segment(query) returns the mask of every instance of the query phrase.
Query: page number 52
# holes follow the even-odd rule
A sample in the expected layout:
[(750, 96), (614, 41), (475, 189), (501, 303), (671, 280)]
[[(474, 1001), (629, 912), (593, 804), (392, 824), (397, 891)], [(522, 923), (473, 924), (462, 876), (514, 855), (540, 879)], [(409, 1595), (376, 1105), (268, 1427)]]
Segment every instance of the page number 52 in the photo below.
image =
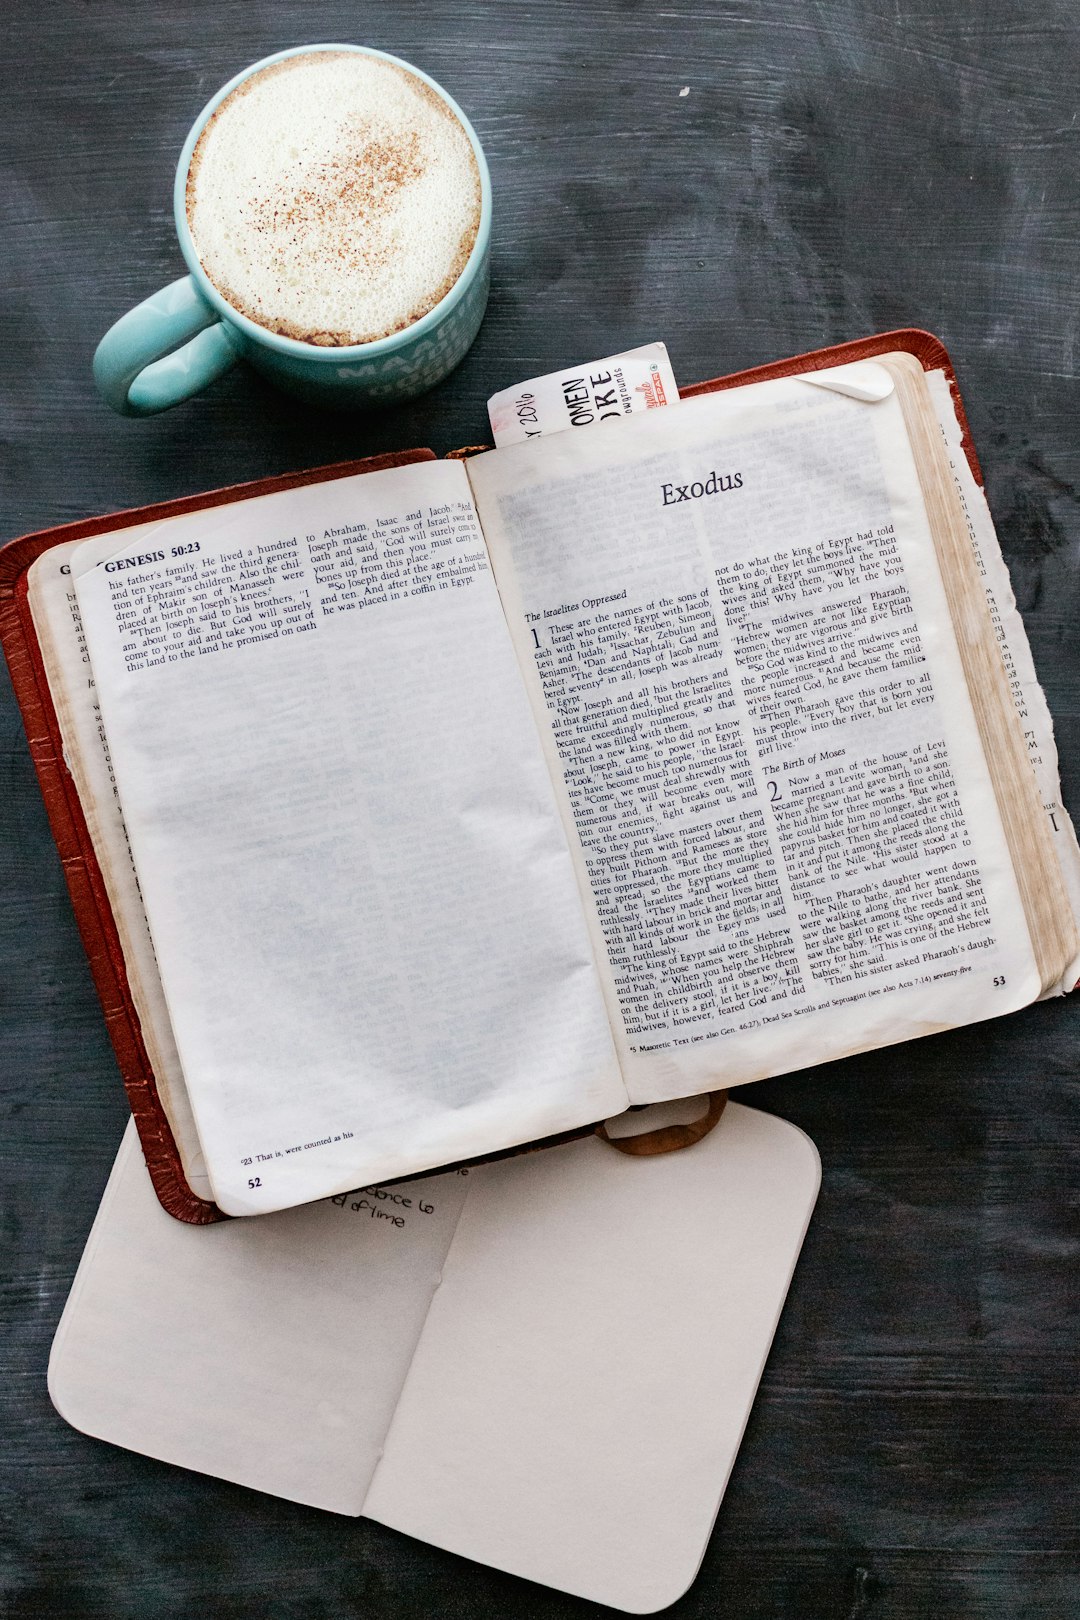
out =
[(248, 1179), (248, 1185), (249, 1189), (253, 1189), (261, 1187), (261, 1178), (258, 1177)]

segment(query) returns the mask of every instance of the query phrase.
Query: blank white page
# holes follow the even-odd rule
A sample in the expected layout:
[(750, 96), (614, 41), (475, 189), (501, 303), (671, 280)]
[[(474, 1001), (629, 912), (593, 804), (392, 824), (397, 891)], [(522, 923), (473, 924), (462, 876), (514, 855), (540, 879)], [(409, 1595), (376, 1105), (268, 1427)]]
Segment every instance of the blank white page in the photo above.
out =
[(160, 1208), (145, 1168), (135, 1127), (130, 1121), (55, 1338), (49, 1366), (49, 1393), (61, 1416), (82, 1432), (168, 1462), (320, 1508), (358, 1515), (470, 1180), (456, 1173), (393, 1187), (380, 1197), (369, 1191), (251, 1220), (197, 1228), (177, 1222)]
[(820, 1175), (816, 1150), (799, 1129), (774, 1117), (730, 1103), (716, 1131), (690, 1150), (655, 1158), (627, 1158), (594, 1139), (484, 1169), (473, 1181), (362, 1512), (389, 1526), (521, 1576), (638, 1614), (673, 1603), (696, 1574), (729, 1476), (814, 1203)]

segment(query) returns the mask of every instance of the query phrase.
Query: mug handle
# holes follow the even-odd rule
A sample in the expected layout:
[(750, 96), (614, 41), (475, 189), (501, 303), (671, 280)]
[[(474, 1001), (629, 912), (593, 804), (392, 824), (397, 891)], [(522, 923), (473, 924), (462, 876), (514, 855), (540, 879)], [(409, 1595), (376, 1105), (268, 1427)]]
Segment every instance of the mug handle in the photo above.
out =
[(97, 347), (92, 370), (98, 390), (109, 405), (122, 415), (144, 416), (155, 414), (187, 399), (228, 371), (240, 359), (227, 327), (197, 289), (191, 276), (182, 277), (132, 308), (109, 329)]

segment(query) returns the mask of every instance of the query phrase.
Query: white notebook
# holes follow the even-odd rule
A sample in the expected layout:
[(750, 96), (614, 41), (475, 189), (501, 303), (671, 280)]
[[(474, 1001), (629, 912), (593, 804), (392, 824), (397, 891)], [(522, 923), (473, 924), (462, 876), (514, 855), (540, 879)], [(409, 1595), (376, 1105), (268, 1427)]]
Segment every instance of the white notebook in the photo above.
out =
[(195, 1229), (172, 1220), (157, 1203), (129, 1124), (53, 1345), (48, 1384), (55, 1407), (78, 1430), (153, 1457), (329, 1511), (364, 1516), (496, 1568), (637, 1614), (670, 1605), (694, 1579), (720, 1505), (817, 1194), (820, 1172), (815, 1147), (794, 1125), (731, 1102), (716, 1130), (689, 1151), (632, 1159), (593, 1138), (516, 1159), (242, 1221)]

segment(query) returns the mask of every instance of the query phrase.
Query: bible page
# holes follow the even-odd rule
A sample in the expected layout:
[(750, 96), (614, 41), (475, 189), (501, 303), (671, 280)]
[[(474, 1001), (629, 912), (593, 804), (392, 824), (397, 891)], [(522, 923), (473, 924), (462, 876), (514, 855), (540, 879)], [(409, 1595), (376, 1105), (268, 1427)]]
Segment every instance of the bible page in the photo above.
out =
[[(212, 1194), (166, 1007), (120, 805), (72, 578), (72, 556), (79, 549), (88, 557), (95, 547), (102, 561), (116, 548), (116, 536), (110, 535), (91, 542), (69, 542), (46, 551), (30, 569), (28, 599), (63, 742), (64, 762), (76, 787), (120, 939), (128, 982), (161, 1101), (169, 1122), (188, 1184), (197, 1195), (210, 1200)], [(137, 546), (142, 525), (125, 531)]]
[(471, 1180), (465, 1172), (356, 1192), (261, 1219), (195, 1227), (174, 1220), (159, 1206), (145, 1167), (134, 1123), (130, 1121), (55, 1337), (49, 1365), (49, 1393), (59, 1413), (79, 1431), (161, 1460), (318, 1508), (359, 1514)]
[(468, 466), (504, 603), (576, 841), (629, 1092), (637, 1102), (739, 1083), (1006, 1012), (1037, 997), (1041, 983), (965, 680), (903, 415), (894, 391), (872, 404), (791, 377), (690, 399), (677, 411), (491, 452)]
[(345, 478), (177, 517), (102, 561), (76, 562), (76, 587), (102, 713), (174, 1034), (216, 1201), (230, 1214), (259, 1213), (531, 1140), (619, 1112), (626, 1103), (564, 831), (460, 464), (432, 462)]

